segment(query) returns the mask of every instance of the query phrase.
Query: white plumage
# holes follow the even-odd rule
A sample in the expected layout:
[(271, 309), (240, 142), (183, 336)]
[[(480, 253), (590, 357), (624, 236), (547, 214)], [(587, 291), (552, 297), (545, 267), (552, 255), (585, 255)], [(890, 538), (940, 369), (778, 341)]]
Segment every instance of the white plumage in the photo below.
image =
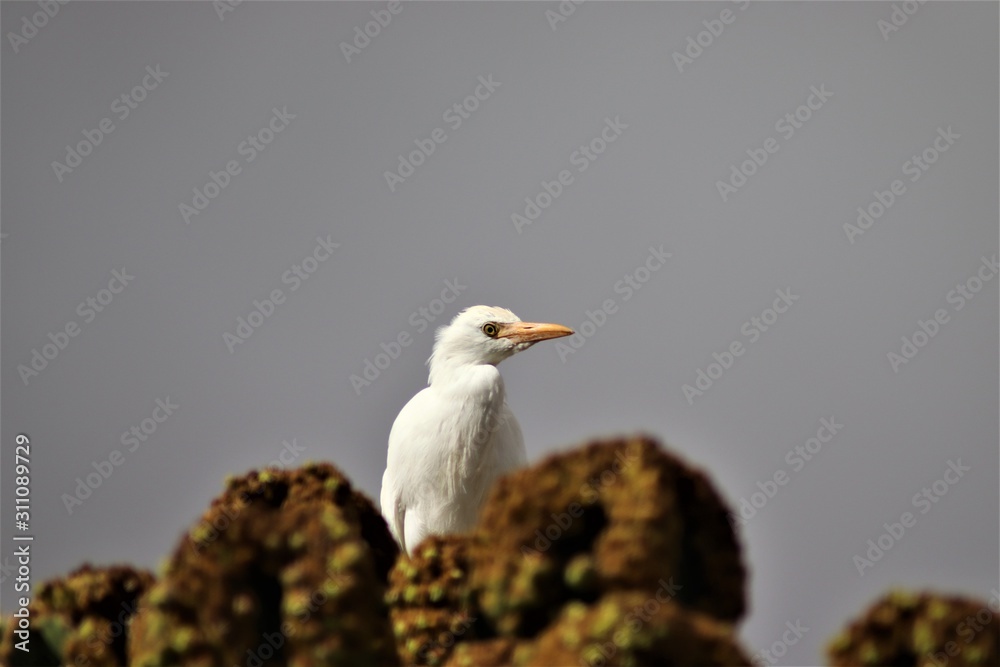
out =
[(428, 535), (469, 531), (472, 527), (487, 493), (497, 477), (527, 462), (521, 427), (507, 405), (504, 384), (496, 364), (539, 341), (573, 334), (572, 330), (560, 325), (522, 322), (513, 312), (499, 307), (475, 306), (460, 312), (449, 325), (438, 329), (431, 359), (428, 385), (402, 408), (394, 423), (389, 438), (387, 462), (381, 489), (381, 509), (391, 531), (405, 552), (410, 552)]

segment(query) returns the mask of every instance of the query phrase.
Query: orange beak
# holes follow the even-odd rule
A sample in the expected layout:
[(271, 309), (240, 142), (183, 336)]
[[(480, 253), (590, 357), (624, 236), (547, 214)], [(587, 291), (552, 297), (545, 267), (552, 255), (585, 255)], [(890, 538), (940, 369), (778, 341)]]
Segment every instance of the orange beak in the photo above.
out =
[(517, 343), (532, 343), (544, 340), (572, 335), (576, 332), (571, 329), (558, 324), (525, 322), (502, 324), (497, 338), (508, 338)]

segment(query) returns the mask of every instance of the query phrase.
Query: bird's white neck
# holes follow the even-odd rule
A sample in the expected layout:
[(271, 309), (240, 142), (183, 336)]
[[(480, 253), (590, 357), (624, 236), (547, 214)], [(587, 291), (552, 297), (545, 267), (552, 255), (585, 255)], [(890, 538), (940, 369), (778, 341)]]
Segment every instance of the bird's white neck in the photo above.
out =
[(452, 358), (448, 363), (437, 364), (432, 360), (428, 383), (434, 390), (449, 393), (459, 393), (471, 399), (492, 403), (498, 401), (501, 406), (505, 397), (505, 386), (499, 371), (495, 365), (480, 363), (466, 363), (456, 364)]
[(440, 384), (465, 381), (470, 376), (480, 376), (483, 372), (490, 376), (494, 373), (499, 376), (496, 366), (502, 359), (483, 359), (479, 351), (456, 346), (440, 346), (435, 349), (428, 361), (429, 367), (428, 384), (432, 386)]

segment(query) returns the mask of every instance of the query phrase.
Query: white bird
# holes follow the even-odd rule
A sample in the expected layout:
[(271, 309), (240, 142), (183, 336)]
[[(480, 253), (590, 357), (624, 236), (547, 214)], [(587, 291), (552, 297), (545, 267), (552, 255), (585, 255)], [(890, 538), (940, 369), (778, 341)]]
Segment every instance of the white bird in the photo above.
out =
[(381, 511), (401, 549), (409, 553), (428, 535), (464, 532), (472, 529), (487, 492), (499, 476), (526, 463), (526, 453), (521, 428), (507, 404), (504, 383), (496, 364), (540, 341), (574, 334), (573, 330), (557, 324), (522, 322), (511, 310), (479, 305), (462, 311), (446, 326), (437, 330), (433, 352), (427, 363), (430, 367), (428, 385), (403, 406), (392, 427), (388, 443), (387, 466), (382, 480)]

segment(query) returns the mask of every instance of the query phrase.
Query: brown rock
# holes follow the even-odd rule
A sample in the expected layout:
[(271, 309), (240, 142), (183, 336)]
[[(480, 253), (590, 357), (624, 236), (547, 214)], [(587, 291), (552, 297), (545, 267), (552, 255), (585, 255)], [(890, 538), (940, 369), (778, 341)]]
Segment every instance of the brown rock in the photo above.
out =
[(648, 665), (708, 666), (729, 667), (751, 664), (745, 652), (740, 648), (729, 624), (670, 602), (659, 602), (655, 596), (634, 591), (608, 594), (590, 607), (579, 602), (568, 603), (553, 624), (531, 643), (529, 650), (515, 652), (514, 664), (527, 666), (570, 665), (615, 666)]
[(269, 469), (229, 481), (227, 488), (177, 547), (160, 581), (145, 597), (146, 603), (135, 623), (129, 654), (132, 665), (222, 665), (254, 663), (273, 665), (397, 664), (397, 659), (384, 600), (385, 578), (398, 551), (383, 520), (369, 501), (353, 490), (345, 477), (330, 464), (311, 464), (295, 470)]
[(419, 545), (412, 556), (399, 558), (390, 575), (390, 585), (387, 596), (398, 652), (403, 663), (409, 665), (442, 665), (457, 644), (478, 637), (476, 624), (481, 613), (470, 605), (467, 587), (468, 569), (468, 537), (459, 535), (429, 537)]
[(1000, 665), (1000, 617), (985, 601), (928, 592), (892, 591), (876, 601), (858, 618), (851, 621), (844, 631), (829, 641), (827, 648), (828, 658), (832, 666), (890, 665), (923, 667), (980, 667)]
[(513, 638), (508, 637), (459, 643), (454, 649), (444, 667), (503, 667), (515, 664), (514, 655), (520, 646), (526, 647), (525, 642), (520, 642)]
[(654, 591), (661, 587), (674, 591), (677, 604), (732, 622), (740, 618), (745, 611), (745, 572), (737, 539), (728, 518), (729, 509), (706, 476), (646, 437), (598, 442), (550, 457), (535, 466), (508, 475), (498, 482), (486, 503), (472, 543), (470, 587), (496, 635), (532, 637), (545, 627), (568, 601), (594, 602), (604, 593), (625, 590)]
[(139, 596), (153, 584), (153, 576), (150, 572), (120, 565), (99, 567), (86, 564), (62, 579), (52, 579), (41, 584), (29, 607), (31, 628), (27, 653), (16, 649), (14, 644), (21, 640), (13, 634), (16, 624), (12, 618), (7, 619), (0, 641), (0, 665), (85, 665), (89, 667), (114, 667), (126, 665), (126, 645), (129, 632), (129, 620), (135, 614)]

